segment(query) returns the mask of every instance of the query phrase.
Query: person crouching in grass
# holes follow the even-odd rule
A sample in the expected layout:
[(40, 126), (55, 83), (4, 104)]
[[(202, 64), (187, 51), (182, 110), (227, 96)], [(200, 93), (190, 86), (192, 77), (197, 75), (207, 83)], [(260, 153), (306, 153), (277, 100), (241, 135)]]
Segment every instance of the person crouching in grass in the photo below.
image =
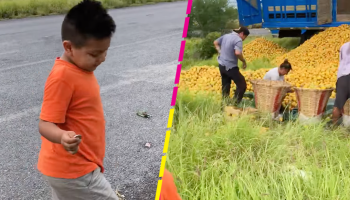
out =
[[(279, 66), (269, 70), (265, 75), (263, 79), (265, 80), (278, 81), (285, 81), (284, 76), (288, 74), (292, 69), (292, 65), (289, 63), (288, 59), (285, 59), (283, 63)], [(283, 112), (285, 111), (285, 108), (282, 104), (279, 113), (280, 113), (278, 117), (277, 118), (283, 117), (282, 116)], [(291, 90), (287, 92), (294, 92)], [(284, 100), (284, 97), (283, 98)]]
[(104, 176), (103, 160), (105, 155), (105, 123), (103, 107), (100, 95), (100, 87), (94, 73), (97, 67), (104, 61), (114, 33), (116, 28), (115, 22), (99, 2), (92, 0), (84, 0), (69, 10), (64, 19), (61, 29), (61, 34), (64, 51), (63, 55), (56, 59), (45, 85), (43, 100), (40, 116), (39, 126), (42, 142), (38, 162), (38, 169), (51, 187), (53, 200), (118, 200), (116, 193)]

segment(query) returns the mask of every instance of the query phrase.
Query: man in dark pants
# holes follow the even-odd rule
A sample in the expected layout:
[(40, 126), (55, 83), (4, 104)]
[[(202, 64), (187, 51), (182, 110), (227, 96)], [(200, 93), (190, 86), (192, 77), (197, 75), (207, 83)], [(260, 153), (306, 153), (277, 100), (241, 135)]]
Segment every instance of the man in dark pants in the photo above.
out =
[(221, 74), (222, 80), (222, 93), (223, 99), (229, 98), (231, 83), (232, 79), (236, 85), (236, 89), (234, 95), (235, 104), (237, 105), (241, 102), (247, 86), (244, 76), (240, 73), (238, 65), (238, 59), (242, 61), (243, 65), (243, 69), (245, 69), (247, 65), (245, 60), (243, 56), (243, 42), (250, 33), (246, 27), (241, 27), (237, 30), (234, 30), (232, 33), (226, 34), (214, 41), (214, 44), (219, 54), (218, 59), (219, 65), (219, 69)]
[(332, 115), (332, 124), (335, 125), (339, 123), (338, 121), (341, 117), (342, 115), (343, 108), (346, 102), (350, 97), (350, 42), (348, 42), (343, 45), (340, 50), (339, 54), (340, 58), (338, 72), (337, 72), (336, 93), (336, 97), (334, 105), (334, 107)]

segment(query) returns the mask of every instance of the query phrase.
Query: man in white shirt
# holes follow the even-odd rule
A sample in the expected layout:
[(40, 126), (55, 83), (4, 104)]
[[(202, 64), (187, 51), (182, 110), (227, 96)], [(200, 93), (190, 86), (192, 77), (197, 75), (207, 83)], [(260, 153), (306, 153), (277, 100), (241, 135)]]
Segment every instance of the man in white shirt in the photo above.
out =
[(291, 64), (289, 63), (287, 59), (279, 66), (281, 67), (277, 67), (270, 70), (266, 73), (263, 79), (267, 80), (276, 81), (284, 81), (284, 76), (288, 74), (292, 68)]

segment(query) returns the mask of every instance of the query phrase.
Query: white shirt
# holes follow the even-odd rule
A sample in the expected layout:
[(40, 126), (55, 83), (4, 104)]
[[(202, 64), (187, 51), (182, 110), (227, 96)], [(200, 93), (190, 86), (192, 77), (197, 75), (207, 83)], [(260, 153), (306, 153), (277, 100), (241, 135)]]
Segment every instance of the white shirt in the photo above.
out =
[(338, 71), (337, 73), (337, 77), (338, 79), (343, 76), (350, 74), (350, 42), (346, 43), (341, 47), (339, 55), (340, 58)]
[(263, 79), (267, 80), (276, 81), (284, 81), (284, 76), (280, 76), (279, 72), (278, 68), (279, 69), (277, 66), (276, 68), (274, 68), (268, 71), (265, 75)]

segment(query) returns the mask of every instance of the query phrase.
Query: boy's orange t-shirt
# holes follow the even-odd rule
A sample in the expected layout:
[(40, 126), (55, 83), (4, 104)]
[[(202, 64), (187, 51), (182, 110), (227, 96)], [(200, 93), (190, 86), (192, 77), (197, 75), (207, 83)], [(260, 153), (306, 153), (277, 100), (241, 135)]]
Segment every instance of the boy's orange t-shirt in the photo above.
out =
[(54, 123), (63, 130), (72, 131), (83, 136), (77, 153), (73, 155), (66, 151), (62, 145), (50, 142), (46, 138), (41, 137), (42, 143), (38, 161), (38, 170), (43, 174), (50, 177), (72, 179), (83, 176), (93, 171), (99, 166), (104, 173), (103, 160), (105, 153), (105, 124), (103, 108), (100, 93), (100, 88), (97, 80), (93, 72), (87, 72), (68, 62), (57, 58), (45, 84), (44, 94), (40, 117), (42, 120)]
[(181, 200), (181, 198), (177, 191), (176, 185), (175, 185), (172, 174), (167, 170), (165, 168), (164, 173), (162, 179), (162, 185), (160, 197), (160, 200)]

